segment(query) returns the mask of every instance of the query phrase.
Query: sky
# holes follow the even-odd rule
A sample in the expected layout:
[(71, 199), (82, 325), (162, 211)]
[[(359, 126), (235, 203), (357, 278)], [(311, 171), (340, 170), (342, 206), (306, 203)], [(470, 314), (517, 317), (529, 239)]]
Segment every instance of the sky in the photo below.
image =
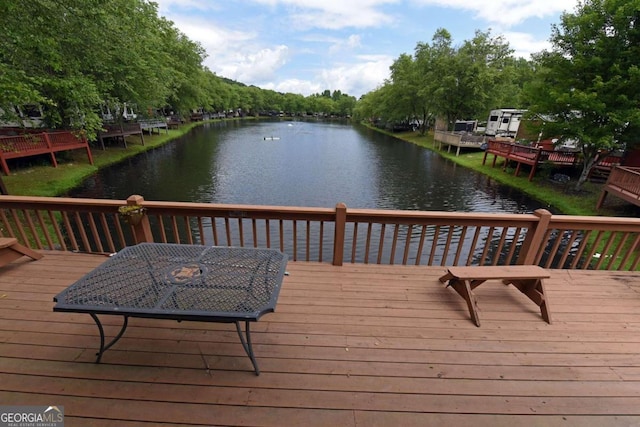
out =
[(550, 48), (551, 24), (559, 24), (562, 12), (574, 13), (578, 0), (311, 0), (157, 0), (160, 15), (174, 22), (175, 26), (192, 40), (199, 42), (208, 54), (203, 64), (217, 75), (262, 88), (285, 93), (290, 92), (306, 96), (326, 90), (339, 90), (356, 98), (381, 86), (388, 77), (390, 65), (403, 53), (412, 54), (418, 42), (430, 44), (437, 29), (444, 28), (451, 33), (454, 47), (472, 39), (476, 30), (490, 31), (493, 36), (502, 35), (518, 57), (530, 58), (530, 54)]

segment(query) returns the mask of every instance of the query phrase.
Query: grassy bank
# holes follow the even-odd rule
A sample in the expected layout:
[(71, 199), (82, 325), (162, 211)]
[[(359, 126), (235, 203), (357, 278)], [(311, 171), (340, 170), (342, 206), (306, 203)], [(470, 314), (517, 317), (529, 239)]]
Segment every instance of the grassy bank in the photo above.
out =
[[(89, 165), (85, 150), (75, 150), (55, 154), (59, 164), (57, 168), (52, 167), (47, 157), (33, 158), (32, 164), (11, 169), (11, 175), (2, 177), (8, 192), (12, 195), (39, 196), (57, 196), (62, 195), (78, 185), (85, 179), (93, 174), (99, 169), (115, 164), (123, 160), (165, 144), (183, 135), (195, 126), (202, 125), (202, 121), (183, 125), (178, 130), (170, 130), (167, 134), (163, 131), (159, 134), (145, 135), (143, 146), (138, 135), (127, 138), (127, 148), (125, 149), (122, 143), (112, 144), (105, 150), (100, 149), (94, 144), (92, 151), (94, 165)], [(23, 164), (31, 160), (24, 159)]]
[(603, 183), (586, 182), (579, 193), (575, 192), (573, 182), (566, 186), (553, 183), (548, 177), (548, 173), (543, 170), (539, 170), (533, 180), (529, 183), (526, 171), (515, 178), (513, 169), (502, 170), (503, 162), (499, 158), (495, 168), (488, 160), (486, 165), (481, 165), (484, 153), (479, 151), (462, 150), (460, 156), (455, 156), (455, 146), (449, 154), (446, 149), (440, 150), (434, 143), (432, 132), (422, 136), (417, 132), (391, 133), (375, 129), (392, 136), (436, 152), (443, 157), (459, 165), (472, 169), (489, 177), (500, 183), (516, 188), (533, 198), (542, 202), (554, 210), (570, 215), (587, 215), (624, 216), (629, 215), (628, 206), (613, 197), (608, 197), (606, 206), (598, 212), (595, 208)]

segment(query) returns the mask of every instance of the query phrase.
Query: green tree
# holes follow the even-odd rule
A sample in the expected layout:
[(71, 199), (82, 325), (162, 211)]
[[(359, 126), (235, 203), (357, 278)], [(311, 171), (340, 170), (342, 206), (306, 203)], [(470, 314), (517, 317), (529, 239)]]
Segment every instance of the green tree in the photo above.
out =
[(574, 13), (562, 14), (560, 25), (552, 27), (552, 50), (540, 53), (537, 57), (538, 64), (537, 79), (529, 87), (530, 113), (550, 118), (545, 124), (543, 130), (545, 136), (557, 137), (561, 140), (575, 140), (582, 153), (583, 159), (583, 169), (576, 186), (578, 190), (586, 180), (599, 155), (604, 156), (620, 144), (630, 145), (637, 142), (640, 135), (640, 0), (587, 0), (578, 4)]
[(435, 95), (438, 112), (447, 119), (450, 127), (459, 119), (467, 119), (486, 114), (487, 107), (496, 91), (509, 77), (504, 75), (504, 70), (512, 60), (512, 51), (505, 40), (501, 37), (492, 37), (490, 32), (476, 31), (474, 38), (469, 41), (465, 41), (461, 47), (457, 49), (453, 55), (442, 55), (438, 60), (439, 87), (435, 90)]

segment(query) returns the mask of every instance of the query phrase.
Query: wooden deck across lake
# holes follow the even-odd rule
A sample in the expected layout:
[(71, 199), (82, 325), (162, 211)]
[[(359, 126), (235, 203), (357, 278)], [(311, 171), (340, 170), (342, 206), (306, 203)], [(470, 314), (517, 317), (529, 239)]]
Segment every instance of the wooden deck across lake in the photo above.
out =
[[(36, 262), (25, 257), (0, 269), (0, 401), (4, 405), (64, 405), (66, 426), (239, 425), (282, 426), (547, 426), (624, 426), (640, 424), (640, 272), (553, 270), (545, 284), (554, 318), (551, 326), (541, 319), (539, 308), (516, 289), (491, 280), (476, 290), (483, 326), (472, 324), (464, 300), (437, 280), (445, 267), (348, 264), (341, 267), (318, 263), (290, 262), (276, 311), (265, 316), (253, 326), (254, 348), (263, 374), (255, 376), (232, 325), (133, 319), (123, 339), (105, 353), (102, 364), (93, 364), (99, 333), (89, 315), (52, 312), (52, 297), (107, 258), (96, 255), (43, 251), (44, 257)], [(116, 334), (120, 318), (105, 319), (108, 336)]]

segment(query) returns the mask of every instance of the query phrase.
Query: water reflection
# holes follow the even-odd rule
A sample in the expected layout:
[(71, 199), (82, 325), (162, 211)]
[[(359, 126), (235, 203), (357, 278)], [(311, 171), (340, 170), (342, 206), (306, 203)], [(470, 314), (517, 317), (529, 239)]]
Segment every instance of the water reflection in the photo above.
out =
[(287, 122), (236, 121), (211, 123), (196, 128), (179, 140), (99, 172), (69, 194), (74, 197), (111, 198), (123, 199), (132, 194), (141, 194), (148, 200), (184, 201), (243, 204), (332, 207), (340, 201), (352, 208), (370, 208), (493, 212), (530, 212), (541, 207), (540, 203), (510, 188), (497, 184), (484, 176), (456, 165), (425, 149), (361, 127), (338, 123), (294, 121)]

